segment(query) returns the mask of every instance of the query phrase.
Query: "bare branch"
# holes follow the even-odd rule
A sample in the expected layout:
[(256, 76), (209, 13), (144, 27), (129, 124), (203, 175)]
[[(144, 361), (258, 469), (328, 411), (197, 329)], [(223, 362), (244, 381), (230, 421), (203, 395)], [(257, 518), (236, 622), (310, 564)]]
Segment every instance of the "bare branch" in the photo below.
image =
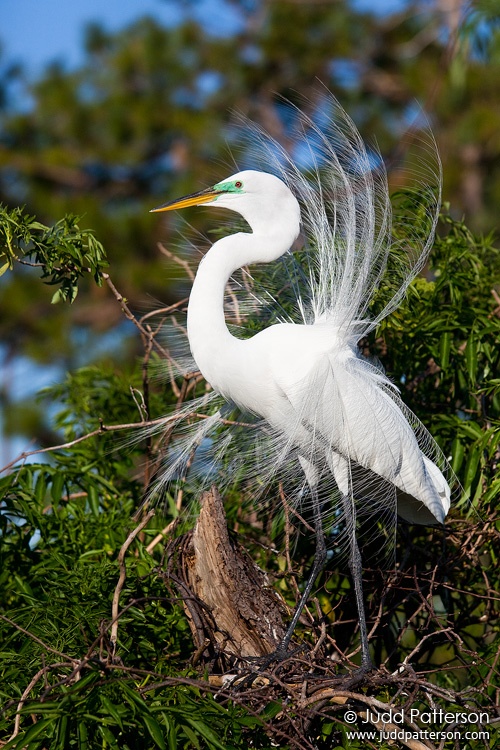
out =
[(184, 269), (189, 279), (193, 282), (195, 275), (190, 266), (188, 262), (167, 249), (160, 241), (157, 245), (161, 253), (171, 260)]
[(140, 531), (144, 528), (155, 513), (155, 509), (150, 509), (143, 519), (128, 536), (126, 540), (122, 546), (118, 555), (118, 561), (120, 569), (120, 576), (113, 596), (112, 607), (112, 621), (110, 639), (114, 649), (116, 647), (118, 630), (119, 612), (119, 600), (122, 589), (126, 579), (126, 574), (125, 555), (129, 547)]

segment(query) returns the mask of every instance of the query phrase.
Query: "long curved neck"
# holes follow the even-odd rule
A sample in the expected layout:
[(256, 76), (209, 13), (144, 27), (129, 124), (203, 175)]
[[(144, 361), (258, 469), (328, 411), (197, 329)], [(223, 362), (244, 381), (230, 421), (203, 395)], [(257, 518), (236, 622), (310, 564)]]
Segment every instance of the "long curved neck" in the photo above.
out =
[(224, 295), (227, 282), (236, 269), (243, 265), (245, 261), (240, 261), (240, 254), (235, 252), (230, 246), (229, 240), (234, 240), (238, 235), (234, 235), (222, 239), (213, 245), (200, 263), (191, 291), (188, 307), (187, 327), (189, 341), (193, 355), (198, 365), (197, 352), (206, 342), (231, 336), (226, 325), (224, 314)]
[(259, 262), (269, 262), (281, 256), (289, 247), (294, 238), (290, 240), (289, 236), (274, 237), (264, 236), (259, 232), (234, 234), (220, 240), (213, 245), (200, 264), (191, 292), (188, 308), (187, 328), (190, 348), (197, 365), (208, 382), (217, 390), (216, 378), (213, 373), (213, 364), (217, 361), (217, 372), (223, 366), (225, 357), (230, 357), (234, 347), (239, 340), (231, 335), (226, 324), (224, 314), (224, 295), (227, 282), (234, 271), (244, 265)]

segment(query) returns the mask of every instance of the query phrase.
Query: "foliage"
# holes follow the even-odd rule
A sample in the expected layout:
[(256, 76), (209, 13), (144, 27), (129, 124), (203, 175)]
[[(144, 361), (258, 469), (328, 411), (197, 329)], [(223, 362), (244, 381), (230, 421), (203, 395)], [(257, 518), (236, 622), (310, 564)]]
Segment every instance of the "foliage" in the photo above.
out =
[(500, 371), (500, 353), (498, 349), (500, 257), (492, 236), (475, 238), (463, 223), (445, 215), (431, 256), (427, 277), (416, 279), (404, 304), (386, 321), (378, 332), (377, 347), (384, 350), (384, 363), (391, 376), (402, 386), (406, 401), (440, 443), (460, 478), (464, 494), (474, 504), (481, 500), (481, 508), (491, 501), (494, 505), (500, 489), (497, 472), (500, 437), (500, 382), (497, 375)]
[(51, 227), (45, 226), (18, 208), (9, 211), (0, 205), (0, 276), (13, 269), (16, 262), (40, 268), (42, 272), (41, 277), (47, 284), (59, 287), (52, 297), (52, 303), (63, 301), (74, 302), (78, 291), (78, 282), (85, 273), (90, 273), (98, 285), (102, 285), (102, 271), (107, 265), (103, 246), (95, 237), (91, 230), (80, 230), (77, 217), (68, 215)]
[[(333, 704), (301, 707), (303, 688), (283, 687), (285, 677), (242, 694), (208, 682), (209, 664), (193, 664), (190, 631), (178, 590), (173, 585), (156, 536), (166, 525), (181, 532), (180, 511), (197, 491), (189, 476), (177, 497), (167, 497), (168, 516), (149, 518), (125, 555), (126, 579), (120, 584), (120, 555), (132, 526), (147, 518), (145, 508), (135, 517), (159, 455), (174, 434), (163, 432), (162, 440), (136, 442), (123, 451), (120, 435), (134, 422), (147, 425), (170, 405), (187, 403), (203, 384), (191, 372), (183, 382), (159, 383), (151, 379), (158, 329), (153, 318), (136, 320), (145, 352), (133, 371), (103, 364), (82, 368), (40, 395), (46, 401), (60, 404), (52, 425), (61, 445), (47, 453), (48, 463), (20, 463), (0, 480), (0, 584), (2, 588), (0, 677), (2, 709), (0, 735), (7, 748), (235, 748), (280, 746), (294, 748), (365, 747), (348, 737), (341, 704), (335, 704), (337, 674), (323, 689), (333, 690)], [(381, 668), (358, 698), (389, 702), (403, 691), (412, 705), (438, 705), (448, 711), (494, 710), (494, 679), (498, 649), (497, 545), (500, 532), (498, 465), (500, 434), (498, 428), (499, 315), (498, 300), (499, 257), (491, 237), (477, 239), (463, 224), (444, 215), (426, 275), (416, 279), (403, 305), (381, 327), (368, 345), (378, 353), (408, 402), (450, 455), (464, 492), (447, 525), (447, 550), (442, 550), (439, 531), (401, 527), (396, 550), (398, 567), (389, 573), (365, 566), (365, 581), (374, 655)], [(246, 513), (245, 478), (236, 476), (227, 496), (227, 514), (256, 561), (272, 573), (283, 596), (293, 604), (295, 580), (311, 561), (309, 538), (294, 537), (294, 566), (274, 551), (284, 527), (271, 521), (276, 517), (273, 496), (257, 515)], [(327, 677), (324, 664), (337, 673), (331, 654), (350, 653), (356, 645), (350, 584), (335, 556), (317, 593), (319, 613), (302, 632), (304, 640), (320, 638), (325, 622), (332, 628), (314, 665)], [(36, 237), (38, 262), (54, 268), (67, 257), (68, 242), (52, 243), (52, 233), (16, 212), (18, 233), (10, 242), (22, 260), (27, 239)], [(113, 598), (118, 590), (120, 604), (116, 645), (112, 636)], [(376, 541), (365, 541), (364, 559), (374, 559)], [(157, 314), (160, 320), (178, 314), (179, 306)], [(416, 672), (395, 671), (406, 658)], [(170, 353), (163, 349), (163, 368)], [(463, 748), (482, 747), (471, 742)], [(70, 224), (70, 237), (78, 231)]]
[[(3, 483), (2, 586), (10, 620), (2, 619), (2, 701), (4, 705), (3, 729), (10, 727), (26, 674), (34, 675), (42, 664), (43, 677), (34, 686), (21, 710), (23, 732), (7, 747), (30, 748), (107, 747), (196, 747), (225, 748), (227, 731), (244, 735), (247, 728), (258, 725), (236, 708), (224, 710), (208, 696), (201, 699), (198, 690), (188, 684), (169, 684), (168, 677), (192, 672), (185, 665), (189, 652), (185, 620), (178, 605), (168, 603), (160, 578), (153, 572), (154, 562), (141, 543), (138, 556), (128, 562), (127, 608), (120, 618), (120, 652), (128, 664), (113, 660), (106, 630), (110, 615), (110, 602), (116, 583), (116, 553), (125, 538), (124, 519), (131, 517), (131, 493), (115, 474), (113, 461), (105, 478), (80, 464), (83, 474), (72, 475), (64, 462), (55, 472), (42, 465), (26, 468)], [(158, 530), (153, 527), (147, 531), (147, 540)], [(38, 721), (33, 725), (28, 717), (36, 713)], [(165, 681), (157, 689), (154, 682)], [(95, 453), (89, 443), (88, 454)]]
[[(155, 559), (144, 549), (163, 525), (160, 517), (148, 526), (134, 556), (127, 559), (127, 581), (121, 596), (126, 605), (120, 615), (119, 656), (115, 659), (109, 636), (112, 597), (117, 583), (117, 555), (126, 538), (131, 516), (141, 499), (142, 486), (130, 476), (135, 452), (110, 452), (109, 435), (102, 435), (53, 454), (51, 464), (28, 464), (1, 479), (1, 522), (0, 579), (4, 615), (0, 614), (3, 717), (0, 732), (5, 739), (12, 731), (12, 720), (21, 699), (21, 733), (6, 746), (21, 748), (115, 747), (125, 748), (205, 747), (209, 748), (246, 747), (248, 731), (257, 738), (260, 721), (235, 706), (223, 708), (209, 695), (202, 696), (190, 677), (195, 675), (188, 663), (190, 648), (187, 624), (179, 604), (168, 596)], [(69, 439), (83, 428), (91, 430), (104, 403), (108, 418), (129, 419), (134, 402), (124, 403), (115, 377), (88, 367), (56, 388), (65, 405), (55, 423)], [(25, 675), (35, 678), (25, 695)], [(76, 394), (86, 391), (88, 398), (81, 401)], [(38, 716), (33, 725), (30, 716)]]

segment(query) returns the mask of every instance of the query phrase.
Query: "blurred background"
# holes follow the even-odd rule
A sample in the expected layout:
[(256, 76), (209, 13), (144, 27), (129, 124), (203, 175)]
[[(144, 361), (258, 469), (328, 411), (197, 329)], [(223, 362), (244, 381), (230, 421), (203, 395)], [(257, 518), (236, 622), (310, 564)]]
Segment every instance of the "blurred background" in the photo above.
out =
[[(0, 3), (0, 202), (9, 207), (22, 205), (42, 223), (51, 224), (67, 213), (80, 215), (80, 226), (92, 228), (107, 250), (111, 278), (134, 310), (147, 310), (158, 300), (168, 304), (186, 291), (156, 245), (174, 238), (177, 218), (169, 215), (161, 220), (148, 214), (149, 209), (168, 199), (213, 183), (233, 171), (230, 152), (239, 153), (239, 136), (232, 122), (235, 110), (255, 120), (286, 146), (291, 116), (281, 97), (303, 104), (304, 95), (313, 107), (322, 83), (337, 96), (367, 140), (376, 141), (388, 166), (392, 186), (397, 186), (406, 133), (420, 123), (424, 111), (436, 138), (444, 170), (444, 197), (454, 218), (463, 216), (473, 231), (488, 233), (497, 228), (500, 199), (500, 8), (497, 0), (468, 3), (458, 0), (200, 0), (87, 0), (81, 2), (6, 0)], [(136, 357), (136, 335), (107, 289), (84, 283), (74, 304), (50, 304), (53, 290), (40, 282), (38, 270), (20, 266), (0, 278), (0, 347), (1, 467), (26, 447), (46, 446), (58, 442), (49, 425), (50, 407), (33, 398), (42, 386), (61, 380), (65, 372), (99, 359), (121, 364)], [(204, 232), (206, 212), (188, 216)]]

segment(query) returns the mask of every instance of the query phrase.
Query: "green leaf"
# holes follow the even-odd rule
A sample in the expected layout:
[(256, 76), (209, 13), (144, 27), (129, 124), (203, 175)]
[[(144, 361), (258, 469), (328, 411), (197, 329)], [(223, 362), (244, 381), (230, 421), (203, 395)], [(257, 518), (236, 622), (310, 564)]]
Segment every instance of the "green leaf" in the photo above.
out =
[(167, 729), (168, 745), (169, 750), (177, 750), (178, 745), (177, 738), (177, 733), (176, 726), (173, 720), (171, 721), (165, 712), (166, 711), (161, 711), (162, 719)]
[(477, 344), (474, 338), (470, 337), (465, 350), (466, 361), (467, 371), (471, 382), (474, 383), (478, 381), (477, 372), (478, 365), (477, 352)]
[(110, 748), (119, 748), (117, 741), (113, 733), (106, 727), (102, 724), (99, 724), (98, 728), (103, 738)]
[(62, 715), (59, 720), (58, 727), (56, 742), (55, 747), (59, 747), (61, 750), (65, 750), (67, 748), (68, 730), (68, 715)]
[(64, 487), (65, 477), (63, 473), (59, 472), (54, 475), (54, 477), (51, 488), (51, 496), (53, 501), (56, 505), (60, 504), (63, 487)]
[(473, 482), (476, 476), (478, 467), (481, 457), (481, 450), (477, 447), (470, 451), (465, 470), (464, 491), (470, 489)]
[[(194, 747), (198, 750), (200, 749), (200, 744), (198, 738), (191, 728), (185, 724), (183, 724), (182, 729), (188, 739), (193, 743)], [(169, 750), (175, 750), (176, 746), (170, 744), (170, 735), (169, 737)]]
[(451, 351), (452, 334), (448, 331), (441, 334), (440, 342), (440, 346), (439, 363), (442, 369), (445, 370), (448, 368), (449, 363), (450, 349)]
[(41, 736), (50, 726), (55, 724), (55, 717), (50, 717), (52, 718), (43, 719), (37, 722), (29, 729), (20, 736), (16, 738), (16, 743), (12, 745), (7, 744), (4, 748), (4, 750), (10, 747), (26, 748), (29, 750), (29, 744)]
[(89, 506), (93, 515), (99, 515), (100, 509), (99, 494), (94, 484), (90, 484), (87, 489)]
[(83, 721), (78, 722), (78, 750), (88, 750), (88, 732), (86, 723)]
[(157, 721), (148, 713), (144, 712), (141, 717), (157, 747), (161, 750), (167, 750), (167, 746), (166, 746), (161, 728)]
[(283, 711), (283, 704), (278, 701), (273, 701), (268, 703), (263, 710), (259, 715), (262, 719), (266, 721), (272, 719), (282, 711)]
[(463, 421), (460, 425), (460, 432), (465, 435), (474, 440), (480, 440), (483, 436), (483, 432), (479, 424), (475, 422), (471, 421)]
[(463, 442), (456, 436), (452, 444), (452, 460), (451, 465), (454, 473), (458, 473), (462, 465), (465, 453), (465, 447)]
[(120, 728), (123, 729), (122, 719), (118, 711), (117, 707), (105, 695), (101, 695), (100, 699), (103, 707), (112, 717)]
[(186, 717), (192, 727), (208, 742), (216, 748), (220, 750), (227, 750), (227, 746), (220, 742), (218, 738), (209, 726), (204, 722)]

